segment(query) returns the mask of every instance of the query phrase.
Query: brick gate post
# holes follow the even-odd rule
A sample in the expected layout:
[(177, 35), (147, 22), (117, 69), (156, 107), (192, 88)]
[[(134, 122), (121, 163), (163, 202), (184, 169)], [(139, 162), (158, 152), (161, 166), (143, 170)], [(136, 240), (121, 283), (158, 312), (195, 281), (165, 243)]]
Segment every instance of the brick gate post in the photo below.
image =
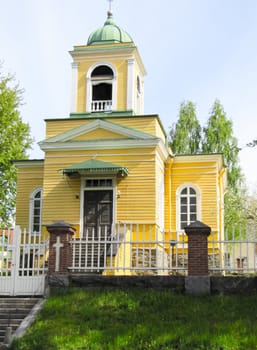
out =
[(70, 242), (72, 238), (76, 231), (70, 224), (63, 221), (59, 221), (47, 226), (47, 229), (50, 234), (49, 251), (48, 273), (48, 277), (49, 285), (57, 284), (60, 285), (67, 284), (68, 278), (68, 268), (71, 264), (72, 253), (71, 250)]
[(208, 275), (208, 237), (211, 232), (211, 228), (200, 221), (197, 221), (185, 227), (185, 231), (188, 237), (188, 276), (186, 279), (186, 290), (193, 294), (210, 293), (210, 279)]

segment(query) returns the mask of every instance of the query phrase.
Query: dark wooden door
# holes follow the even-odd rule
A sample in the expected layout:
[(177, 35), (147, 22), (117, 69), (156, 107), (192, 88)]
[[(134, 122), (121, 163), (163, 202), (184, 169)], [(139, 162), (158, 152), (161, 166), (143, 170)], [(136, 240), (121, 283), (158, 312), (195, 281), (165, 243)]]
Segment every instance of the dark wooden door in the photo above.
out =
[(92, 271), (99, 272), (98, 269), (104, 267), (109, 244), (106, 242), (110, 240), (113, 217), (113, 190), (103, 190), (93, 191), (84, 191), (84, 228), (83, 235), (87, 242), (86, 255), (87, 266), (92, 268)]
[(113, 190), (100, 190), (98, 191), (84, 191), (84, 235), (88, 230), (88, 236), (93, 239), (99, 239), (99, 234), (103, 235), (106, 230), (111, 234), (111, 230), (113, 215)]

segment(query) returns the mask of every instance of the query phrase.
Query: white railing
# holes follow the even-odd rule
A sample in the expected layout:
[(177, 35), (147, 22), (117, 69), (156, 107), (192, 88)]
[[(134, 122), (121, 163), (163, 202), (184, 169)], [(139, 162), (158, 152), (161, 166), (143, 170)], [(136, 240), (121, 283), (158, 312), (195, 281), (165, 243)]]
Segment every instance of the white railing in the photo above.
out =
[(13, 260), (12, 248), (14, 244), (14, 229), (3, 229), (1, 230), (0, 231), (0, 276), (7, 276), (11, 275)]
[[(169, 232), (165, 233), (161, 232), (157, 225), (150, 223), (136, 223), (120, 223), (112, 227), (111, 233), (108, 233), (108, 227), (103, 227), (96, 232), (94, 230), (86, 231), (83, 237), (71, 240), (72, 254), (72, 264), (70, 267), (70, 272), (89, 273), (101, 273), (105, 275), (142, 275), (149, 274), (154, 275), (185, 274), (187, 267), (187, 243), (184, 235)], [(176, 248), (173, 243), (176, 241)]]
[(222, 240), (219, 239), (212, 234), (210, 239), (209, 260), (209, 270), (211, 274), (235, 275), (252, 274), (257, 274), (257, 234), (254, 234), (252, 230), (247, 230), (245, 232), (238, 230), (237, 232), (233, 231), (230, 233), (226, 233), (224, 239)]
[[(76, 238), (71, 241), (72, 253), (72, 264), (69, 269), (71, 273), (100, 273), (104, 275), (187, 275), (188, 263), (188, 245), (187, 236), (183, 231), (175, 232), (162, 232), (157, 225), (150, 223), (121, 223), (114, 225), (110, 233), (107, 226), (96, 232), (93, 230), (85, 232), (84, 237), (77, 239)], [(221, 275), (227, 274), (236, 274), (257, 273), (257, 239), (249, 236), (242, 239), (229, 239), (221, 240), (217, 231), (213, 231), (209, 237), (208, 246), (209, 273)]]
[(111, 112), (112, 108), (112, 100), (93, 100), (91, 103), (91, 112)]

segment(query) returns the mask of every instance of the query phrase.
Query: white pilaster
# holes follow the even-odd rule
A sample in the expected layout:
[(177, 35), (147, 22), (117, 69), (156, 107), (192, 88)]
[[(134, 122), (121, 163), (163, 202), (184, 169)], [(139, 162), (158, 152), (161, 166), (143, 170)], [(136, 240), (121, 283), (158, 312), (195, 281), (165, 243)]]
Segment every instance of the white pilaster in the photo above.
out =
[(85, 100), (86, 106), (85, 105), (86, 112), (90, 113), (91, 111), (92, 94), (92, 90), (93, 88), (91, 83), (91, 79), (90, 77), (86, 77), (86, 102)]
[(77, 62), (72, 62), (72, 73), (71, 90), (71, 113), (76, 112), (77, 110), (77, 91), (78, 73), (78, 69), (79, 63)]
[(116, 73), (113, 79), (112, 86), (112, 110), (117, 110), (117, 80)]
[(127, 110), (132, 110), (134, 109), (134, 105), (135, 87), (134, 71), (135, 67), (135, 60), (133, 59), (128, 59), (127, 64), (128, 62), (127, 71)]

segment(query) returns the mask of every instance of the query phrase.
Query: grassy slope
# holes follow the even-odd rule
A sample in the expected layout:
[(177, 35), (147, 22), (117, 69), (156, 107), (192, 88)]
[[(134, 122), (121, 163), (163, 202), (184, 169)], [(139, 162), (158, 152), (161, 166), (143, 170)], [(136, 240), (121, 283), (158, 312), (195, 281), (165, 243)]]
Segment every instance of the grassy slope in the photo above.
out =
[(170, 349), (191, 350), (203, 349), (228, 350), (252, 350), (257, 349), (257, 296), (216, 296), (196, 297), (172, 294), (171, 292), (142, 289), (126, 289), (122, 290), (107, 288), (104, 289), (78, 290), (67, 290), (48, 299), (41, 313), (32, 327), (23, 338), (15, 341), (12, 346), (11, 350), (65, 350), (137, 350), (158, 349), (165, 350)]

